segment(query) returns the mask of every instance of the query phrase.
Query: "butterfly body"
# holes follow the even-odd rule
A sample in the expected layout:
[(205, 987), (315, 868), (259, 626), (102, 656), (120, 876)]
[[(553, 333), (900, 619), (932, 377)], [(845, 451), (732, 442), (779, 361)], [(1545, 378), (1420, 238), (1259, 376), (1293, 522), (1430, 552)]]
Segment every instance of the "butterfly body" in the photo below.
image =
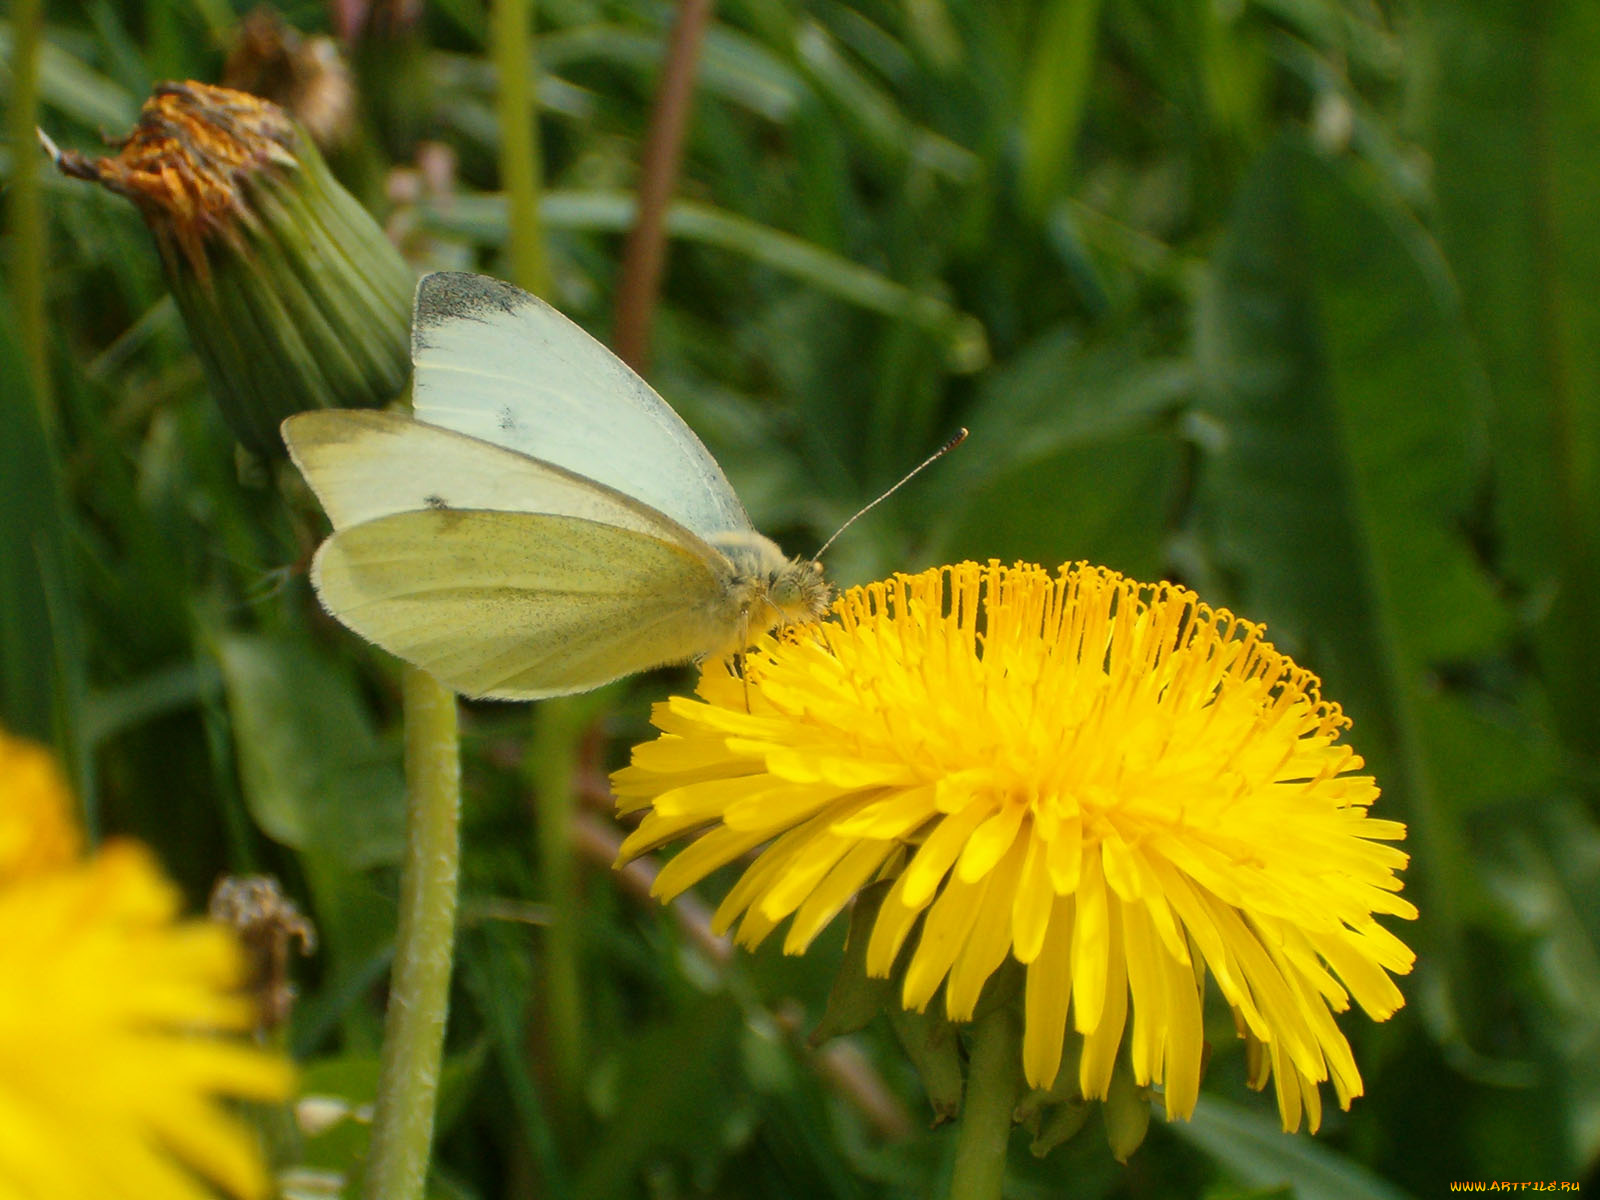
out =
[(738, 653), (754, 635), (782, 623), (811, 619), (825, 611), (830, 593), (816, 562), (786, 557), (753, 527), (714, 459), (664, 401), (588, 335), (536, 298), (484, 277), (445, 272), (420, 283), (413, 337), (415, 416), (369, 411), (324, 410), (291, 416), (282, 428), (292, 458), (319, 497), (335, 528), (313, 560), (312, 582), (324, 606), (352, 631), (431, 672), (464, 695), (528, 700), (580, 691), (653, 666)]

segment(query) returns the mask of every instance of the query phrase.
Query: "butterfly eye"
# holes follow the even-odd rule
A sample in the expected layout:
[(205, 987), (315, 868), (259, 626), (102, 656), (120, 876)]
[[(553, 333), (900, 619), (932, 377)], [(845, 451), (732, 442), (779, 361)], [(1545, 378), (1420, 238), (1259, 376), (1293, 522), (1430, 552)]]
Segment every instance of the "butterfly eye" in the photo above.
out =
[(802, 588), (799, 580), (793, 573), (787, 573), (774, 579), (770, 588), (769, 595), (772, 603), (782, 610), (799, 604), (802, 600)]

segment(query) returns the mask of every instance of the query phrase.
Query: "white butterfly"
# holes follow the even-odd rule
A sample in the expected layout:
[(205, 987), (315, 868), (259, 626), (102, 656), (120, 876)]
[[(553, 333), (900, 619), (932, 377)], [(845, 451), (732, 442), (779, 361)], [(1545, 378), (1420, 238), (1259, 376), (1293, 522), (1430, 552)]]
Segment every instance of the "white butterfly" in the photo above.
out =
[(335, 529), (314, 557), (310, 576), (323, 606), (347, 627), (468, 696), (524, 700), (579, 692), (654, 666), (740, 652), (759, 631), (822, 615), (831, 594), (817, 561), (789, 558), (756, 530), (714, 459), (679, 416), (621, 361), (549, 305), (507, 283), (467, 273), (436, 273), (419, 283), (413, 327), (414, 418), (373, 410), (320, 410), (289, 417), (281, 427), (291, 457), (319, 498)]

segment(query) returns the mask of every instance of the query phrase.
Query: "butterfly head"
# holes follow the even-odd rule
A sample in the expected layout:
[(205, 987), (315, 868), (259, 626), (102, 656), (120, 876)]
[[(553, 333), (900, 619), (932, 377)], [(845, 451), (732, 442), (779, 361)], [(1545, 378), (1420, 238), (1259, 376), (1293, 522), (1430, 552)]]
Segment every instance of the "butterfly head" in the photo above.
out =
[(774, 543), (760, 534), (740, 532), (714, 538), (714, 544), (728, 559), (734, 571), (735, 588), (750, 634), (782, 625), (815, 620), (826, 612), (832, 597), (832, 588), (823, 576), (821, 564), (811, 559), (785, 557)]
[(779, 623), (784, 624), (815, 620), (826, 612), (832, 598), (832, 587), (823, 576), (821, 564), (810, 558), (785, 559), (769, 572), (765, 601), (780, 614)]

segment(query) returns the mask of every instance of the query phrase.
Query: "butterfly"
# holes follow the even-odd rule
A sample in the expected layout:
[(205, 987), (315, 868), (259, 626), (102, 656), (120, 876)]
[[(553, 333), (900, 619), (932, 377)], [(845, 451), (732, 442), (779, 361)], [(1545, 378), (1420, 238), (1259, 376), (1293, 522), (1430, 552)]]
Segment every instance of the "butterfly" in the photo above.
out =
[(440, 272), (420, 280), (412, 329), (414, 415), (372, 410), (320, 410), (296, 414), (281, 424), (289, 454), (330, 517), (334, 530), (315, 553), (310, 578), (323, 606), (346, 627), (470, 697), (527, 700), (580, 692), (655, 666), (740, 654), (761, 631), (821, 616), (832, 594), (815, 559), (789, 558), (755, 528), (716, 461), (673, 409), (626, 365), (550, 305), (508, 283), (469, 273)]

